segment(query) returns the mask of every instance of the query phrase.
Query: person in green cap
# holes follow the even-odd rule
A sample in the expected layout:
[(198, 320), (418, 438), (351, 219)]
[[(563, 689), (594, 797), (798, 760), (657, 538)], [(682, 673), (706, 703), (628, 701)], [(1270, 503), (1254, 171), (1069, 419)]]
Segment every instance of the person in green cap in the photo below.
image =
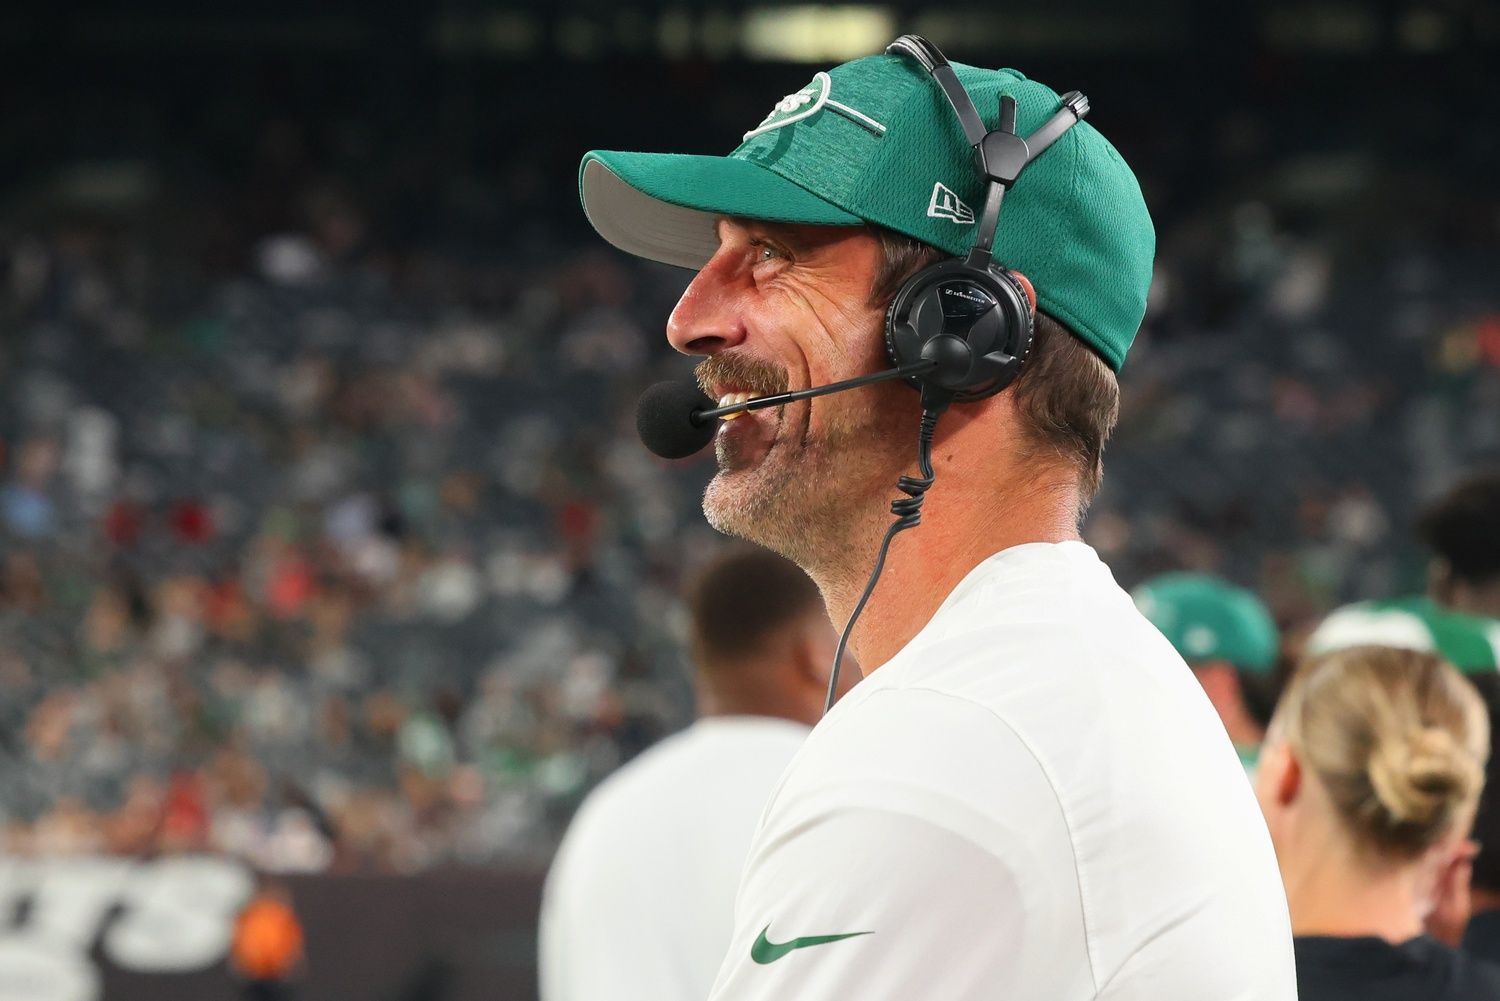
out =
[[(1312, 655), (1369, 643), (1437, 654), (1459, 669), (1482, 695), (1492, 720), (1500, 720), (1500, 469), (1471, 473), (1423, 510), (1417, 521), (1417, 535), (1430, 553), (1427, 594), (1355, 603), (1331, 612), (1310, 635), (1306, 646)], [(1473, 829), (1477, 850), (1472, 862), (1471, 920), (1455, 922), (1465, 949), (1479, 958), (1500, 963), (1500, 746), (1492, 745), (1487, 768), (1487, 781)], [(1492, 739), (1500, 739), (1500, 725), (1491, 729)]]
[[(696, 377), (724, 419), (714, 440), (718, 470), (703, 499), (711, 524), (792, 558), (813, 578), (836, 625), (858, 620), (851, 644), (865, 678), (816, 725), (766, 805), (739, 886), (732, 939), (710, 996), (715, 1001), (985, 1001), (999, 996), (1067, 1001), (1285, 1001), (1296, 995), (1289, 916), (1268, 832), (1224, 729), (1171, 645), (1146, 621), (1077, 529), (1102, 475), (1102, 451), (1118, 414), (1117, 374), (1143, 316), (1154, 251), (1153, 227), (1135, 178), (1117, 150), (1083, 118), (1089, 104), (1011, 71), (951, 64), (926, 40), (904, 35), (885, 52), (825, 70), (736, 131), (742, 142), (726, 157), (594, 151), (580, 165), (582, 207), (599, 234), (622, 250), (697, 271), (666, 324), (669, 343), (700, 361)], [(747, 398), (895, 371), (904, 378), (745, 413)]]
[(1308, 638), (1308, 653), (1316, 654), (1353, 645), (1376, 644), (1436, 653), (1469, 675), (1494, 675), (1500, 668), (1500, 470), (1479, 472), (1463, 480), (1424, 510), (1417, 522), (1417, 536), (1433, 555), (1429, 564), (1428, 594), (1356, 603), (1331, 612)]
[(1138, 606), (1185, 660), (1215, 708), (1248, 773), (1253, 771), (1275, 699), (1271, 690), (1279, 649), (1279, 632), (1267, 608), (1254, 593), (1207, 574), (1169, 573), (1150, 579), (1131, 592)]

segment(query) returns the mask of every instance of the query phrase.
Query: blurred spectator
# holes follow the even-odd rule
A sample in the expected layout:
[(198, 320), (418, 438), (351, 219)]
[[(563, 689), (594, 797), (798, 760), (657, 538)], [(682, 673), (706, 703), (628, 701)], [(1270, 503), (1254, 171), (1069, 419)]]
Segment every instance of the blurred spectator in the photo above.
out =
[(836, 639), (816, 587), (795, 565), (766, 551), (744, 548), (712, 564), (695, 585), (690, 600), (699, 720), (686, 730), (667, 739), (610, 777), (585, 800), (561, 845), (546, 883), (540, 926), (540, 968), (542, 1001), (583, 1001), (596, 998), (697, 999), (707, 996), (731, 936), (734, 898), (754, 830), (774, 784), (822, 712)]
[(1275, 698), (1273, 683), (1279, 645), (1278, 630), (1267, 609), (1253, 593), (1208, 575), (1177, 573), (1154, 577), (1133, 590), (1132, 596), (1146, 618), (1161, 631), (1187, 663), (1212, 702), (1247, 771), (1253, 773)]
[(15, 463), (15, 477), (0, 489), (0, 513), (8, 530), (21, 538), (37, 539), (52, 534), (56, 528), (55, 505), (48, 491), (58, 463), (58, 449), (55, 441), (43, 438), (24, 442)]
[(1294, 676), (1272, 722), (1256, 783), (1286, 887), (1296, 949), (1299, 997), (1307, 1001), (1407, 1001), (1417, 997), (1441, 1001), (1500, 999), (1500, 970), (1451, 947), (1461, 937), (1468, 914), (1468, 870), (1476, 847), (1469, 837), (1489, 751), (1489, 724), (1482, 700), (1453, 668), (1432, 655), (1392, 647), (1351, 647), (1311, 660)]
[[(1423, 511), (1416, 532), (1431, 553), (1427, 595), (1360, 602), (1333, 611), (1309, 636), (1306, 647), (1314, 653), (1368, 643), (1435, 652), (1463, 671), (1484, 699), (1492, 720), (1500, 716), (1500, 556), (1500, 473), (1491, 470), (1467, 476)], [(1500, 962), (1500, 755), (1492, 745), (1487, 768), (1487, 781), (1474, 826), (1480, 849), (1473, 863), (1472, 916), (1463, 943), (1472, 955)]]
[[(1463, 480), (1423, 513), (1418, 525), (1418, 535), (1435, 556), (1429, 571), (1429, 588), (1432, 598), (1443, 607), (1500, 622), (1500, 469), (1478, 473)], [(1494, 663), (1500, 664), (1500, 654)]]
[(1493, 674), (1500, 666), (1500, 527), (1500, 472), (1477, 473), (1461, 481), (1421, 514), (1416, 533), (1431, 553), (1426, 596), (1360, 602), (1337, 610), (1324, 619), (1308, 639), (1308, 649), (1315, 653), (1350, 645), (1373, 643), (1438, 653), (1463, 670), (1475, 674)]

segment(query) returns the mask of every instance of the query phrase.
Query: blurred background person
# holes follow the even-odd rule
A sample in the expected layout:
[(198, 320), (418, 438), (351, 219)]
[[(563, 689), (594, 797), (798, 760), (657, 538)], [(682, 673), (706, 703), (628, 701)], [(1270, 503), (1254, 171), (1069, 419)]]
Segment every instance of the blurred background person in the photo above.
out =
[(1275, 700), (1274, 678), (1279, 646), (1279, 630), (1265, 605), (1253, 592), (1207, 574), (1171, 573), (1152, 578), (1131, 592), (1142, 613), (1162, 632), (1188, 664), (1217, 711), (1247, 772), (1253, 772)]
[(1464, 479), (1421, 512), (1415, 533), (1430, 554), (1426, 594), (1357, 603), (1336, 610), (1324, 619), (1308, 639), (1308, 651), (1316, 653), (1351, 645), (1372, 643), (1436, 652), (1467, 673), (1494, 673), (1500, 665), (1500, 470), (1486, 470)]
[[(822, 711), (836, 639), (816, 587), (797, 566), (767, 551), (739, 548), (708, 566), (690, 594), (691, 630), (699, 719), (686, 730), (662, 741), (603, 782), (583, 803), (562, 842), (544, 889), (539, 944), (542, 1001), (701, 1001), (708, 993), (731, 936), (735, 893), (751, 839), (769, 793)], [(845, 669), (839, 683), (847, 690), (860, 675)]]
[[(1448, 609), (1488, 619), (1495, 626), (1491, 633), (1492, 653), (1500, 648), (1500, 469), (1491, 469), (1472, 475), (1427, 509), (1419, 522), (1418, 533), (1435, 555), (1430, 567), (1429, 591), (1433, 601)], [(1499, 656), (1491, 664), (1500, 664)]]
[[(1306, 647), (1313, 654), (1360, 644), (1379, 644), (1438, 653), (1465, 674), (1482, 696), (1493, 720), (1500, 712), (1500, 470), (1488, 469), (1468, 475), (1425, 508), (1419, 516), (1415, 533), (1429, 554), (1426, 594), (1360, 602), (1338, 609), (1325, 618), (1309, 636)], [(1475, 839), (1481, 847), (1473, 862), (1472, 915), (1463, 941), (1466, 951), (1500, 963), (1500, 773), (1500, 757), (1491, 746), (1485, 790), (1475, 823)]]
[(1489, 751), (1489, 721), (1482, 700), (1457, 671), (1433, 655), (1387, 647), (1363, 646), (1340, 650), (1308, 662), (1294, 675), (1272, 721), (1255, 786), (1270, 831), (1286, 888), (1295, 939), (1299, 997), (1304, 1001), (1483, 1001), (1500, 998), (1500, 969), (1473, 958), (1433, 937), (1451, 938), (1466, 918), (1468, 870), (1474, 847), (1469, 837)]

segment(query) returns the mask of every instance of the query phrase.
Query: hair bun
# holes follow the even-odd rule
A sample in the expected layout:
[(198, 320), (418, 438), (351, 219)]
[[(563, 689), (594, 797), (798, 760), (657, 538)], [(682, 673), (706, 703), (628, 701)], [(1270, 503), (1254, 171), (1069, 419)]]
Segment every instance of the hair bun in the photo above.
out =
[(1451, 833), (1480, 799), (1489, 744), (1489, 720), (1479, 693), (1455, 669), (1432, 654), (1390, 647), (1366, 646), (1338, 649), (1305, 663), (1285, 692), (1272, 729), (1284, 727), (1285, 740), (1297, 751), (1330, 798), (1334, 810), (1359, 843), (1390, 859), (1413, 860)]
[(1378, 743), (1369, 762), (1368, 775), (1375, 794), (1390, 824), (1429, 829), (1447, 826), (1460, 805), (1467, 800), (1482, 777), (1478, 765), (1447, 728), (1428, 726), (1400, 735), (1388, 735)]

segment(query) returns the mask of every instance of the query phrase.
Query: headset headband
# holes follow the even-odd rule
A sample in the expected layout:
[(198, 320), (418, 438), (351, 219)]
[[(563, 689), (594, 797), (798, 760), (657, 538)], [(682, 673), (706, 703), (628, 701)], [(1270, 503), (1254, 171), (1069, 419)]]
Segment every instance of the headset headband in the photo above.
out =
[(966, 261), (967, 265), (981, 269), (989, 268), (1003, 196), (1026, 166), (1088, 114), (1089, 102), (1081, 92), (1071, 91), (1061, 97), (1062, 107), (1035, 131), (1023, 139), (1015, 131), (1016, 101), (1008, 95), (1000, 96), (999, 127), (993, 131), (987, 130), (973, 102), (949, 63), (937, 47), (920, 35), (908, 34), (900, 37), (887, 47), (886, 52), (904, 54), (916, 60), (934, 79), (952, 107), (975, 154), (977, 168), (986, 179), (985, 199), (975, 243)]

